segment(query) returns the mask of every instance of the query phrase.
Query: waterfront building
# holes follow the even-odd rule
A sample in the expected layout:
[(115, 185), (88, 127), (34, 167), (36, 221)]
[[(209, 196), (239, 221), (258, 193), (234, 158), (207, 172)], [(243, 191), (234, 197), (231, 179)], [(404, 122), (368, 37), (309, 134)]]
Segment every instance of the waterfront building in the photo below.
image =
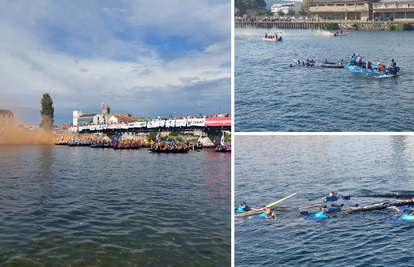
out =
[(309, 11), (317, 16), (318, 20), (356, 20), (365, 21), (373, 19), (373, 12), (372, 8), (373, 4), (378, 2), (378, 0), (309, 0), (308, 7)]
[(298, 5), (294, 0), (292, 3), (274, 4), (271, 7), (271, 13), (272, 11), (275, 15), (280, 10), (287, 14), (289, 9), (290, 9), (294, 10), (296, 14), (300, 11), (301, 7), (301, 1)]
[(10, 110), (6, 110), (0, 109), (0, 127), (3, 126), (9, 125), (13, 125), (13, 114)]
[(91, 123), (95, 125), (102, 124), (104, 123), (104, 119), (102, 115), (100, 114), (83, 114), (77, 118), (77, 125), (86, 125), (91, 124)]
[(372, 3), (373, 15), (376, 20), (405, 19), (414, 19), (414, 0), (392, 0), (394, 1), (388, 0), (381, 0), (376, 3)]
[(130, 116), (121, 116), (113, 115), (108, 121), (109, 124), (117, 123), (122, 122), (126, 122), (137, 121), (137, 119), (135, 119)]

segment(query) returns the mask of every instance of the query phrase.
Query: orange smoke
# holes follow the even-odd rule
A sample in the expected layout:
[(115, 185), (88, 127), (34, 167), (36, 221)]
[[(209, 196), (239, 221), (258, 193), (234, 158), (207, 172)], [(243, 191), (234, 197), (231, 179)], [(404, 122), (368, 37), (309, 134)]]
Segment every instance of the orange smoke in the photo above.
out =
[(54, 136), (53, 131), (48, 133), (40, 131), (30, 131), (21, 127), (13, 126), (4, 127), (0, 132), (0, 145), (48, 145), (56, 143), (57, 141)]

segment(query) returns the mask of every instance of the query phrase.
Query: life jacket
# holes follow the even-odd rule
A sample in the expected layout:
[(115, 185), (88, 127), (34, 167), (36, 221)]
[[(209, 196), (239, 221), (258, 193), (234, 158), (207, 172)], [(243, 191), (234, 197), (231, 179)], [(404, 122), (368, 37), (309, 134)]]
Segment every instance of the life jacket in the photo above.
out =
[(266, 212), (263, 213), (258, 216), (259, 218), (262, 217), (267, 217), (268, 216)]
[(371, 69), (372, 65), (372, 64), (369, 60), (367, 63), (367, 69)]
[(414, 220), (414, 215), (412, 215), (404, 214), (402, 218), (408, 220)]
[(321, 212), (317, 212), (314, 216), (315, 218), (324, 219), (328, 219), (328, 217), (324, 214)]
[(385, 66), (381, 64), (377, 67), (378, 72), (379, 71), (385, 71)]
[(246, 205), (246, 207), (244, 210), (241, 206), (238, 208), (238, 212), (241, 212), (239, 213), (244, 212), (250, 210), (250, 207)]

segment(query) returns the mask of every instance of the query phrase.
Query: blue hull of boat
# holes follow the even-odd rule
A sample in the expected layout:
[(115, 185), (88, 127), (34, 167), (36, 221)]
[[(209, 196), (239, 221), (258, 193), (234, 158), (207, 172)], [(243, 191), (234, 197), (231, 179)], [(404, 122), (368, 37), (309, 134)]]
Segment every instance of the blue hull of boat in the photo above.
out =
[[(383, 71), (377, 71), (376, 68), (379, 67), (375, 64), (372, 64), (372, 68), (374, 69), (367, 69), (365, 68), (365, 64), (362, 64), (362, 68), (356, 65), (352, 65), (351, 63), (348, 63), (346, 66), (349, 70), (362, 73), (366, 73), (371, 74), (383, 76), (394, 76), (398, 74), (394, 74), (389, 70)], [(397, 73), (399, 73), (400, 69), (401, 68), (397, 67)]]

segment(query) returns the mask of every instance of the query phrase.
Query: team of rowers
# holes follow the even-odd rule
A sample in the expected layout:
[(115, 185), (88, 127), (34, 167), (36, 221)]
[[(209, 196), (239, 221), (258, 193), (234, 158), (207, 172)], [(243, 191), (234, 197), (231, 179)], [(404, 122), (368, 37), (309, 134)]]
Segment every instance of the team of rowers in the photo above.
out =
[(231, 144), (227, 144), (223, 145), (220, 145), (215, 148), (216, 151), (218, 152), (222, 152), (226, 151), (230, 152), (231, 150)]
[(156, 151), (162, 150), (177, 151), (182, 151), (192, 149), (197, 147), (197, 149), (202, 148), (203, 148), (201, 141), (195, 144), (189, 143), (181, 143), (175, 144), (177, 143), (172, 143), (168, 144), (163, 141), (160, 143), (155, 143), (151, 145), (151, 150)]
[[(270, 219), (271, 218), (276, 218), (276, 216), (273, 210), (269, 207), (264, 207), (264, 212), (258, 215), (257, 217), (260, 218)], [(236, 212), (240, 213), (251, 211), (261, 211), (258, 209), (252, 208), (247, 205), (246, 202), (242, 202), (240, 206)], [(329, 219), (329, 217), (325, 214), (327, 213), (325, 208), (323, 207), (322, 206), (318, 212), (314, 214), (313, 218), (316, 219)], [(406, 214), (403, 215), (402, 219), (405, 220), (414, 220), (414, 209), (411, 207)], [(328, 196), (322, 197), (323, 202), (330, 201), (330, 198), (335, 198), (335, 195), (334, 191), (330, 191)], [(403, 201), (402, 203), (412, 203), (414, 202), (414, 198), (412, 199)], [(376, 205), (381, 205), (385, 203), (380, 203)]]
[[(356, 55), (354, 54), (350, 57), (351, 59), (351, 64), (354, 65), (358, 66), (362, 68), (365, 67), (365, 68), (370, 70), (374, 70), (372, 67), (372, 62), (370, 61), (368, 61), (365, 63), (362, 62), (362, 57), (358, 52)], [(375, 70), (384, 72), (384, 71), (397, 67), (396, 63), (393, 58), (392, 60), (391, 58), (391, 64), (387, 67), (379, 62), (378, 61), (377, 67)]]

